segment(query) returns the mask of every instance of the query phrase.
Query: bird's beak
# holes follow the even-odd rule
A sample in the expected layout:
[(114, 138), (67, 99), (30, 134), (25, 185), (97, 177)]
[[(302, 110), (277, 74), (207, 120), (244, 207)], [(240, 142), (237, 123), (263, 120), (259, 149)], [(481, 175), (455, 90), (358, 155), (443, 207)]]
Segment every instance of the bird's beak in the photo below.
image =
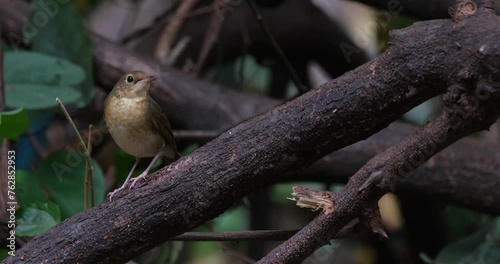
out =
[(141, 93), (145, 92), (147, 95), (147, 90), (148, 92), (151, 85), (151, 82), (157, 79), (159, 77), (155, 76), (150, 76), (138, 82), (134, 85), (132, 89), (134, 92), (135, 93)]
[(150, 83), (157, 79), (159, 77), (155, 76), (151, 76), (147, 77), (144, 81), (148, 83)]
[(149, 84), (158, 78), (157, 76), (150, 76), (138, 82), (136, 85), (139, 84), (139, 86), (141, 86)]

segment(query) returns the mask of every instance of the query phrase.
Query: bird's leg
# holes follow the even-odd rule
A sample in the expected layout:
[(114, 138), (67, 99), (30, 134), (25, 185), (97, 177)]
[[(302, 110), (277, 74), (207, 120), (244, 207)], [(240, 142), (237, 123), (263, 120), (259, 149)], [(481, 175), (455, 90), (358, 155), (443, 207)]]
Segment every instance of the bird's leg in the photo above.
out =
[(145, 171), (135, 178), (133, 180), (129, 188), (130, 189), (131, 189), (135, 186), (136, 182), (140, 180), (140, 179), (144, 179), (148, 174), (149, 171), (158, 158), (162, 155), (162, 151), (159, 151), (154, 157), (149, 165), (146, 169)]
[(120, 188), (118, 188), (113, 191), (109, 193), (108, 194), (107, 196), (111, 202), (113, 196), (119, 191), (125, 188), (126, 183), (127, 184), (131, 177), (134, 171), (140, 160), (141, 159), (136, 157), (136, 160), (129, 173), (126, 179)]

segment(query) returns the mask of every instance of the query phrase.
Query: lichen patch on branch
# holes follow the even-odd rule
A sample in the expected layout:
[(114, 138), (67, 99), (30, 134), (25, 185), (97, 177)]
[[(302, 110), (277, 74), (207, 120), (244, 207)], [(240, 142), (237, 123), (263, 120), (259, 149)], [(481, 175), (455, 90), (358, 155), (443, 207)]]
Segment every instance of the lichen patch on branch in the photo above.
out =
[(287, 198), (287, 199), (295, 201), (297, 206), (303, 208), (309, 208), (315, 211), (323, 208), (323, 212), (327, 215), (332, 212), (334, 207), (333, 194), (332, 192), (315, 190), (310, 189), (296, 186), (293, 187), (292, 198)]
[(455, 22), (456, 21), (462, 20), (471, 16), (475, 14), (477, 10), (477, 6), (475, 2), (468, 0), (464, 1), (458, 1), (458, 3), (454, 6), (449, 9), (449, 12)]

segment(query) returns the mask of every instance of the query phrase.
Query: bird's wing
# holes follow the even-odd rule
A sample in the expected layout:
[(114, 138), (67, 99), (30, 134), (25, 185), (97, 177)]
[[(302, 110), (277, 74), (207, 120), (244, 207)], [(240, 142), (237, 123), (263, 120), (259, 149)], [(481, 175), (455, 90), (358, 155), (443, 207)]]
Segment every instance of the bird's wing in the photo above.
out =
[(165, 154), (168, 158), (173, 159), (177, 159), (179, 156), (173, 134), (171, 125), (161, 109), (157, 103), (150, 97), (149, 98), (150, 112), (152, 124), (153, 128), (157, 130), (161, 134), (165, 141), (166, 147), (169, 150)]

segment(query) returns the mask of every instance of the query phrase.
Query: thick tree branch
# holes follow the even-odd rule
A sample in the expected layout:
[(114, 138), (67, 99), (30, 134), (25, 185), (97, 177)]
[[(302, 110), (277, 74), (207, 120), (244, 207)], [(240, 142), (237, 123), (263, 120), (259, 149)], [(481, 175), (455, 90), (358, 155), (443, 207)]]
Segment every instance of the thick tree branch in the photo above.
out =
[[(263, 186), (281, 180), (274, 175), (282, 175), (308, 165), (326, 154), (365, 138), (389, 124), (409, 109), (429, 98), (444, 92), (449, 85), (476, 78), (499, 80), (500, 50), (495, 44), (500, 34), (498, 18), (489, 12), (456, 23), (450, 20), (446, 20), (418, 23), (407, 29), (392, 34), (392, 43), (385, 54), (365, 65), (309, 92), (298, 98), (226, 131), (218, 138), (189, 155), (151, 175), (148, 183), (130, 192), (125, 192), (113, 202), (107, 202), (69, 219), (28, 243), (16, 253), (16, 257), (7, 259), (6, 264), (26, 259), (37, 263), (46, 261), (91, 263), (102, 262), (122, 262), (157, 245), (166, 239), (191, 229), (220, 214), (237, 200)], [(332, 230), (349, 221), (356, 213), (348, 210), (347, 214), (338, 217), (332, 226)], [(346, 204), (352, 197), (343, 202), (335, 197), (336, 201), (343, 205), (333, 210), (346, 210)], [(350, 183), (345, 190), (351, 190), (358, 183)], [(316, 223), (328, 217), (319, 217)], [(301, 253), (295, 260), (305, 256)], [(354, 204), (353, 210), (361, 205)]]
[[(352, 177), (344, 189), (334, 194), (333, 202), (334, 206), (333, 210), (326, 210), (309, 224), (290, 239), (269, 253), (265, 258), (261, 259), (258, 263), (299, 263), (319, 247), (328, 243), (332, 236), (350, 220), (356, 217), (365, 216), (364, 211), (378, 212), (378, 207), (374, 203), (384, 194), (394, 189), (397, 183), (412, 173), (418, 167), (435, 154), (461, 138), (475, 132), (487, 129), (500, 117), (500, 107), (498, 103), (500, 96), (500, 86), (496, 83), (488, 82), (463, 70), (458, 73), (459, 81), (451, 85), (444, 97), (445, 107), (444, 112), (408, 138), (373, 158)], [(478, 10), (474, 3), (464, 1), (457, 4), (453, 17), (458, 26), (474, 21), (478, 22), (481, 18), (490, 17), (497, 25), (497, 33), (500, 18), (492, 15), (491, 9), (483, 8)], [(369, 222), (374, 232), (386, 236), (380, 225), (379, 216), (372, 213), (364, 221)]]
[[(373, 210), (372, 203), (377, 200), (384, 194), (394, 189), (397, 183), (408, 176), (419, 166), (435, 154), (454, 142), (469, 134), (486, 129), (497, 120), (500, 113), (500, 109), (497, 98), (481, 101), (477, 110), (466, 97), (474, 95), (474, 90), (465, 92), (453, 90), (449, 93), (459, 93), (458, 98), (450, 98), (453, 103), (443, 114), (430, 122), (407, 139), (373, 158), (350, 179), (345, 189), (334, 194), (333, 202), (334, 208), (321, 214), (314, 220), (290, 239), (275, 249), (259, 262), (262, 263), (299, 263), (319, 247), (329, 242), (333, 235), (352, 219), (361, 216), (366, 209)], [(464, 117), (460, 107), (472, 109), (468, 116)], [(378, 220), (376, 219), (368, 219), (369, 222)]]

